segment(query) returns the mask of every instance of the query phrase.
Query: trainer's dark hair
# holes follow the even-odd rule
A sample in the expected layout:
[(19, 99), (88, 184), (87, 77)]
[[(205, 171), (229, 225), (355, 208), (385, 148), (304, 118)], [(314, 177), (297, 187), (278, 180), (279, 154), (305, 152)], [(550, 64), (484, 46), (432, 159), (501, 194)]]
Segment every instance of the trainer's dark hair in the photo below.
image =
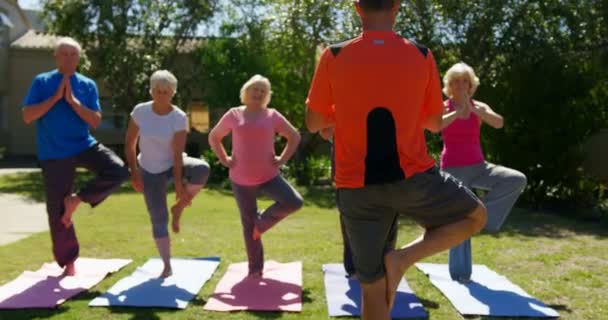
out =
[(359, 4), (362, 9), (368, 11), (382, 11), (391, 9), (394, 5), (396, 0), (359, 0)]

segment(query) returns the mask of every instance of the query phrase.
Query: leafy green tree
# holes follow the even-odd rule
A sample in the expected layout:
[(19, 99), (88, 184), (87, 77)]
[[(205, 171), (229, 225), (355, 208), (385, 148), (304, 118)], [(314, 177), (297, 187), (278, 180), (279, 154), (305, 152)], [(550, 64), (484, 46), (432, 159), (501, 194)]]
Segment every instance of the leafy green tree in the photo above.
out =
[[(43, 0), (43, 12), (48, 23), (49, 31), (56, 34), (72, 36), (81, 42), (91, 64), (88, 73), (100, 82), (110, 92), (116, 107), (129, 111), (136, 103), (149, 98), (148, 78), (153, 71), (162, 68), (171, 69), (183, 83), (195, 80), (197, 71), (186, 63), (179, 63), (178, 58), (182, 52), (190, 50), (197, 43), (192, 41), (198, 30), (213, 14), (218, 0), (174, 0), (170, 1), (154, 0)], [(182, 100), (187, 100), (188, 91), (179, 90)]]

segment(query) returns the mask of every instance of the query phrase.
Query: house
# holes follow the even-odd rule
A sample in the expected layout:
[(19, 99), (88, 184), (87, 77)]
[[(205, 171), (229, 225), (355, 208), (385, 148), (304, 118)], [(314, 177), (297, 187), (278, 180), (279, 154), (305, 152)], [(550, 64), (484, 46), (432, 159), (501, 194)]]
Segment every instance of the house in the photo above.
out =
[[(22, 120), (22, 101), (27, 93), (33, 79), (38, 74), (56, 68), (53, 56), (54, 45), (58, 37), (44, 32), (44, 27), (37, 12), (22, 10), (16, 0), (0, 0), (0, 159), (4, 156), (32, 156), (36, 155), (35, 126), (31, 125), (25, 125)], [(91, 132), (98, 140), (122, 154), (122, 149), (128, 118), (128, 114), (124, 111), (115, 111), (111, 105), (112, 98), (99, 80), (97, 83), (100, 90), (100, 100), (103, 112), (103, 121), (99, 128)], [(189, 88), (192, 92), (190, 101), (185, 106), (181, 106), (189, 115), (192, 132), (189, 137), (189, 147), (195, 153), (208, 147), (206, 134), (209, 128), (209, 114), (207, 106), (202, 100), (200, 90), (195, 88)], [(192, 51), (181, 50), (177, 62), (186, 63), (193, 63), (186, 57)], [(189, 43), (192, 48), (196, 44)]]

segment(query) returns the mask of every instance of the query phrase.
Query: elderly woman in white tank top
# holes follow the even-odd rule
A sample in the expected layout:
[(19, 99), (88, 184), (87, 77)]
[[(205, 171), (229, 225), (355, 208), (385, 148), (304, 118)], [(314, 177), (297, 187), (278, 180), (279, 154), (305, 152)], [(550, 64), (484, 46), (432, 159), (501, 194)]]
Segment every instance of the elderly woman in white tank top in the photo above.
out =
[[(180, 218), (184, 208), (188, 206), (206, 182), (209, 175), (209, 166), (204, 160), (187, 157), (184, 152), (188, 129), (187, 114), (171, 103), (177, 89), (177, 78), (167, 70), (161, 70), (153, 73), (150, 79), (150, 94), (154, 100), (138, 104), (132, 111), (127, 133), (125, 147), (125, 153), (131, 173), (131, 181), (134, 189), (139, 192), (143, 192), (146, 205), (150, 215), (153, 236), (158, 250), (164, 264), (160, 277), (165, 278), (172, 274), (170, 259), (170, 240), (168, 230), (168, 221), (169, 211), (167, 206), (166, 195), (169, 182), (174, 181), (176, 195), (176, 203), (171, 207), (172, 223), (172, 229), (176, 234), (180, 229)], [(137, 141), (140, 152), (136, 158), (136, 147)]]

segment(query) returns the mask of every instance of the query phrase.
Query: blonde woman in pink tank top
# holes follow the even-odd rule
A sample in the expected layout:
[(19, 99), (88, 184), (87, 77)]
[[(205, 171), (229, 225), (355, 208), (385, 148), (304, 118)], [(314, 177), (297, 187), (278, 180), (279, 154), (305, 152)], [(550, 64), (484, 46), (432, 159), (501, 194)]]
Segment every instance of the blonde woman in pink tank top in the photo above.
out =
[[(480, 128), (484, 123), (496, 129), (502, 128), (504, 123), (503, 117), (491, 109), (487, 104), (472, 99), (479, 84), (479, 80), (474, 71), (469, 65), (461, 62), (454, 65), (447, 71), (444, 77), (444, 92), (449, 99), (444, 102), (445, 110), (442, 126), (443, 149), (441, 155), (441, 168), (459, 180), (467, 187), (471, 189), (481, 189), (487, 192), (482, 200), (487, 209), (488, 218), (485, 230), (494, 233), (499, 231), (519, 196), (526, 186), (527, 180), (525, 175), (519, 171), (485, 161), (480, 141)], [(471, 247), (470, 240), (466, 240), (462, 244), (451, 249), (449, 259), (449, 268), (452, 279), (463, 282), (470, 281), (472, 269)]]
[[(240, 212), (244, 239), (249, 265), (249, 276), (262, 277), (264, 266), (264, 252), (261, 239), (263, 234), (289, 215), (300, 209), (303, 204), (303, 198), (280, 174), (279, 168), (293, 156), (300, 141), (300, 134), (286, 118), (276, 109), (268, 108), (272, 94), (270, 81), (266, 78), (256, 74), (241, 87), (241, 101), (243, 105), (228, 110), (209, 134), (209, 144), (221, 163), (228, 168), (233, 192)], [(258, 210), (257, 199), (262, 194), (274, 200), (273, 204), (264, 210)], [(288, 140), (286, 146), (277, 157), (275, 150), (275, 138), (277, 134)], [(232, 135), (232, 151), (230, 155), (226, 152), (221, 140), (228, 134)]]

